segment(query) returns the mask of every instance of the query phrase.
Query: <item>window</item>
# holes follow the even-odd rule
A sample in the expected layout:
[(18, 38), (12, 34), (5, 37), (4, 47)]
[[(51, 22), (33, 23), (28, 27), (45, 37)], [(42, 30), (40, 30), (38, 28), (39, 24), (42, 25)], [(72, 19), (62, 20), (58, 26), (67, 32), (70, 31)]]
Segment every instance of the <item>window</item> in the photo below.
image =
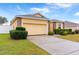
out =
[(58, 28), (61, 29), (61, 24), (60, 25), (59, 23)]
[(18, 19), (17, 22), (17, 26), (20, 27), (21, 25), (21, 19)]

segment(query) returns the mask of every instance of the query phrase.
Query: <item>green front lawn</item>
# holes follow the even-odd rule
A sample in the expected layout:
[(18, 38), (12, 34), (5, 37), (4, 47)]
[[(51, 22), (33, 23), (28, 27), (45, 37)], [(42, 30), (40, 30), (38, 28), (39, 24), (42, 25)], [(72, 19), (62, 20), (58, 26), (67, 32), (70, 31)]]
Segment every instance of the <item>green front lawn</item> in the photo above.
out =
[(9, 34), (0, 34), (0, 55), (4, 55), (2, 54), (7, 55), (47, 55), (49, 53), (45, 51), (34, 44), (28, 40), (24, 39), (26, 40), (14, 40), (10, 39)]
[(65, 35), (67, 36), (61, 35), (63, 36), (59, 36), (57, 37), (61, 38), (72, 41), (79, 42), (79, 34), (72, 34), (70, 35)]

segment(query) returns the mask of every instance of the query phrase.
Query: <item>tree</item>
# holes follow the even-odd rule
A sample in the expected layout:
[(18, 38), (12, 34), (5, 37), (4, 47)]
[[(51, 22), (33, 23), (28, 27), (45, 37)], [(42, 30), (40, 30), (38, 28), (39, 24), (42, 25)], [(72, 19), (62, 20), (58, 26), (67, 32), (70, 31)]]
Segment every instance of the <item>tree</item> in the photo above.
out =
[(6, 22), (8, 22), (6, 17), (4, 17), (0, 16), (0, 24), (2, 24)]

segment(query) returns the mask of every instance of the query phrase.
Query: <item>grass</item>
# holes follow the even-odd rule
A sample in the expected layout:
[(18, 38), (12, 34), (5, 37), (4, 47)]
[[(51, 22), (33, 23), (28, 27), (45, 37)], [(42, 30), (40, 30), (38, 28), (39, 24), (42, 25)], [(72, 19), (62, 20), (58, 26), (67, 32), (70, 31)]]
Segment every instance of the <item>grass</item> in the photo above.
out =
[(28, 40), (24, 39), (26, 40), (16, 40), (10, 39), (9, 34), (0, 34), (0, 55), (48, 55), (48, 52), (45, 51), (34, 44)]
[(72, 41), (79, 42), (79, 34), (70, 34), (72, 35), (60, 36), (57, 37), (61, 38)]

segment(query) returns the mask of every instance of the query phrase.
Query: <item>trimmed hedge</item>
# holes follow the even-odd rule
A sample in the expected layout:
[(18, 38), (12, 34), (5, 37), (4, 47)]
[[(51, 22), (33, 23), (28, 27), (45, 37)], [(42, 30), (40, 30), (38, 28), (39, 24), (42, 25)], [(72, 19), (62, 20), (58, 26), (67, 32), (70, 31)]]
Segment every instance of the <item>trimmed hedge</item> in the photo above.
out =
[(10, 33), (10, 37), (13, 39), (26, 39), (28, 34), (28, 32), (24, 30), (27, 30), (23, 27), (16, 27), (16, 30), (11, 30)]
[(61, 30), (62, 29), (55, 29), (54, 32), (56, 34), (60, 34)]
[(68, 31), (63, 31), (59, 34), (62, 35), (67, 35), (68, 33)]
[(72, 34), (72, 29), (67, 29), (69, 30), (69, 34)]
[(75, 34), (79, 34), (79, 30), (75, 30), (74, 32)]
[(53, 35), (55, 33), (53, 32), (48, 32), (48, 35)]
[(25, 28), (23, 27), (16, 27), (16, 30), (25, 31)]
[(72, 29), (65, 29), (63, 30), (68, 32), (68, 34), (72, 34)]
[(56, 29), (54, 30), (55, 34), (66, 35), (64, 34), (68, 35), (66, 34), (72, 34), (72, 29)]
[(28, 32), (24, 31), (23, 31), (11, 30), (10, 33), (10, 37), (13, 39), (26, 39), (27, 37)]

